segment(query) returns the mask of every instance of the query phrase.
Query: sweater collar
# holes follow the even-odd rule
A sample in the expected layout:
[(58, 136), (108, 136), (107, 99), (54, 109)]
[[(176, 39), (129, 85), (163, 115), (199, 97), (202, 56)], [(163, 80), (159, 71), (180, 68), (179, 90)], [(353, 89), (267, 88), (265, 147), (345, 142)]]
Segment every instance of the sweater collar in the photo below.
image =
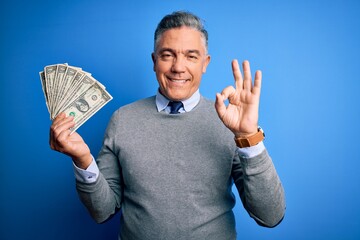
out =
[[(200, 101), (200, 97), (199, 88), (191, 97), (187, 99), (182, 101), (184, 108), (182, 109), (180, 109), (180, 113), (186, 112), (190, 112), (199, 102)], [(156, 96), (155, 101), (156, 99), (156, 104), (158, 112), (164, 111), (166, 112), (170, 112), (170, 110), (168, 106), (168, 103), (171, 101), (159, 92), (161, 91), (158, 90)]]

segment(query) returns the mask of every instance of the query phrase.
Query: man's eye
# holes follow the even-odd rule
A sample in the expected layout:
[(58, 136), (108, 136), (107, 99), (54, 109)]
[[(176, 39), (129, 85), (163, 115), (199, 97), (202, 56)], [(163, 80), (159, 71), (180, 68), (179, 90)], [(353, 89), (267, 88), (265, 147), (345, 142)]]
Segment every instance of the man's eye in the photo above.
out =
[(188, 55), (188, 58), (191, 60), (197, 60), (198, 58), (198, 56), (196, 55)]
[(168, 60), (166, 59), (170, 59), (174, 56), (171, 54), (165, 53), (160, 55), (161, 59)]

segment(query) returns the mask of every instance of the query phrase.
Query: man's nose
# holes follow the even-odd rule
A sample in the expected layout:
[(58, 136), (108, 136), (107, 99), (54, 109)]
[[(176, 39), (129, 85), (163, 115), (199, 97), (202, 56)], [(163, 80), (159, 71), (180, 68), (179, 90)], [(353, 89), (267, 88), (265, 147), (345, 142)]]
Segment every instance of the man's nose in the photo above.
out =
[(173, 62), (171, 70), (174, 72), (178, 73), (181, 72), (185, 72), (186, 68), (186, 64), (185, 60), (186, 61), (184, 57), (178, 56), (180, 57), (176, 57)]

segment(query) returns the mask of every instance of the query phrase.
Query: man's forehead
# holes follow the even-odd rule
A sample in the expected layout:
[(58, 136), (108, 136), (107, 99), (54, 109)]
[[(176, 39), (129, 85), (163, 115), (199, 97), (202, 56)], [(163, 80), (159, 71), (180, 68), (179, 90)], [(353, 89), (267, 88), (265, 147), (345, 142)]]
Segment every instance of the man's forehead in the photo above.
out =
[(158, 50), (163, 49), (171, 49), (176, 50), (180, 48), (187, 51), (200, 51), (201, 49), (205, 49), (205, 42), (204, 38), (201, 33), (197, 30), (189, 27), (181, 27), (179, 28), (173, 28), (166, 31), (160, 36), (157, 46)]

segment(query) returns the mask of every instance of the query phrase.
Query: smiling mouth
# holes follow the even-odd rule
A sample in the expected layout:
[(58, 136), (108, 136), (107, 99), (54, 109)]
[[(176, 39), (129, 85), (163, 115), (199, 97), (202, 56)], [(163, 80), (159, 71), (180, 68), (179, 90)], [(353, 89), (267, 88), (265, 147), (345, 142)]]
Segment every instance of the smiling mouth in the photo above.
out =
[(167, 77), (168, 80), (175, 83), (184, 83), (189, 80), (187, 79), (176, 79)]

